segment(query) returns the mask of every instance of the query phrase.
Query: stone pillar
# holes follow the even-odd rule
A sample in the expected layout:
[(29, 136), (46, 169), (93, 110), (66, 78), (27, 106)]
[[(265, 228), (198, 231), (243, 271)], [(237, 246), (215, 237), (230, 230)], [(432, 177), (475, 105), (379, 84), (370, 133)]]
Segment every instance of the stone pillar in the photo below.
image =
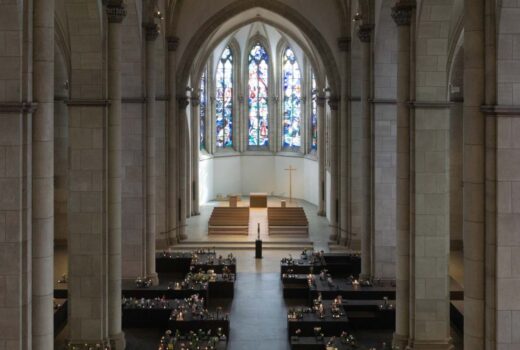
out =
[(179, 212), (180, 208), (178, 204), (179, 202), (178, 190), (179, 172), (179, 140), (178, 127), (179, 123), (176, 94), (176, 50), (178, 46), (179, 39), (176, 37), (170, 37), (168, 40), (168, 71), (169, 75), (168, 79), (169, 89), (168, 116), (167, 122), (168, 142), (168, 196), (169, 200), (168, 209), (168, 218), (169, 244), (177, 243), (179, 239), (179, 227), (180, 217)]
[(200, 133), (200, 96), (195, 96), (191, 98), (192, 112), (192, 133), (193, 137), (192, 139), (191, 166), (192, 171), (190, 191), (192, 202), (191, 214), (194, 216), (196, 215), (200, 215), (199, 200), (199, 173)]
[(187, 163), (187, 157), (189, 153), (186, 148), (189, 147), (189, 140), (186, 110), (189, 104), (189, 99), (186, 97), (178, 97), (178, 114), (179, 118), (178, 123), (178, 151), (179, 157), (178, 170), (179, 174), (178, 189), (179, 195), (178, 204), (180, 207), (180, 217), (178, 225), (179, 237), (182, 240), (186, 239), (186, 228), (187, 210), (188, 208), (186, 195), (188, 194), (187, 187), (189, 181)]
[[(0, 347), (27, 350), (32, 349), (32, 302), (31, 287), (34, 283), (32, 279), (31, 225), (31, 174), (32, 122), (33, 104), (23, 102), (15, 103), (0, 101), (0, 153), (6, 156), (4, 163), (0, 169), (0, 221), (3, 227), (0, 237), (0, 255), (2, 262), (0, 266)], [(49, 315), (52, 323), (52, 308), (49, 314), (42, 319), (44, 323)], [(42, 299), (37, 302), (42, 303)]]
[(339, 121), (339, 140), (340, 144), (339, 161), (339, 196), (340, 200), (339, 209), (339, 233), (338, 242), (343, 245), (350, 244), (349, 234), (348, 236), (350, 219), (349, 187), (350, 183), (349, 164), (350, 140), (349, 136), (350, 124), (349, 111), (350, 105), (349, 101), (350, 91), (350, 67), (351, 62), (350, 53), (350, 37), (343, 37), (338, 39), (338, 44), (339, 48), (342, 53), (341, 67), (342, 71), (342, 87), (341, 85), (342, 96), (341, 111)]
[(158, 284), (158, 278), (155, 266), (156, 240), (157, 215), (156, 210), (156, 149), (155, 145), (156, 141), (155, 128), (156, 98), (155, 51), (155, 42), (159, 34), (159, 27), (154, 23), (145, 24), (146, 52), (146, 132), (146, 199), (146, 276), (152, 279), (154, 285)]
[(121, 322), (122, 315), (121, 306), (121, 200), (122, 193), (121, 176), (122, 167), (121, 152), (121, 115), (122, 111), (121, 100), (121, 23), (126, 15), (126, 10), (120, 0), (107, 4), (108, 28), (108, 97), (111, 102), (108, 113), (108, 204), (107, 212), (108, 216), (108, 310), (108, 332), (111, 342), (117, 350), (125, 348), (125, 342)]
[(485, 266), (485, 133), (485, 118), (480, 108), (485, 102), (485, 67), (484, 0), (465, 0), (464, 5), (464, 94), (463, 121), (463, 211), (464, 269), (464, 336), (464, 349), (481, 350), (485, 348), (484, 336), (485, 332)]
[(410, 30), (412, 7), (404, 2), (398, 2), (392, 10), (392, 16), (398, 27), (397, 88), (397, 163), (396, 203), (397, 259), (396, 284), (396, 329), (394, 335), (394, 344), (403, 350), (408, 345), (410, 322), (410, 217), (411, 210), (410, 202), (410, 99)]
[(463, 170), (463, 116), (463, 106), (462, 99), (452, 96), (451, 100), (452, 104), (450, 111), (450, 251), (462, 250), (463, 214), (463, 180), (462, 176)]
[(361, 161), (362, 165), (361, 174), (361, 182), (362, 186), (361, 193), (362, 202), (361, 239), (361, 274), (362, 278), (368, 278), (372, 277), (372, 236), (371, 203), (372, 163), (371, 165), (372, 137), (371, 108), (370, 104), (371, 88), (371, 71), (372, 67), (371, 50), (371, 45), (372, 25), (363, 24), (358, 27), (358, 36), (361, 42), (361, 59), (362, 63), (361, 78), (361, 130), (362, 134), (361, 149)]
[(53, 0), (43, 0), (34, 2), (33, 14), (34, 14), (33, 85), (34, 98), (39, 106), (33, 115), (32, 182), (32, 302), (32, 349), (45, 349), (50, 350), (54, 348), (53, 307), (54, 267), (53, 263), (54, 247), (54, 11), (55, 5)]
[(415, 190), (413, 195), (415, 202), (413, 236), (415, 240), (411, 245), (412, 265), (410, 287), (412, 291), (410, 307), (412, 308), (410, 320), (411, 325), (410, 346), (416, 350), (443, 349), (451, 349), (449, 301), (450, 303), (450, 278), (448, 273), (449, 253), (449, 147), (450, 107), (448, 103), (430, 102), (414, 102), (415, 111), (414, 146), (415, 170), (414, 174)]
[(339, 180), (338, 172), (339, 168), (338, 146), (338, 129), (339, 121), (338, 114), (340, 102), (339, 98), (333, 96), (329, 98), (328, 103), (331, 111), (330, 146), (330, 170), (331, 174), (330, 197), (331, 204), (330, 223), (332, 230), (330, 239), (337, 242), (340, 236), (338, 218), (339, 220), (339, 202), (338, 198)]
[[(486, 193), (485, 210), (485, 252), (486, 256), (485, 273), (485, 284), (486, 288), (485, 297), (485, 343), (486, 349), (495, 349), (497, 340), (497, 310), (498, 292), (497, 265), (498, 261), (497, 256), (498, 252), (497, 247), (498, 232), (497, 217), (498, 213), (497, 182), (498, 166), (486, 166), (486, 175), (485, 189)], [(497, 54), (497, 24), (497, 8), (494, 1), (485, 1), (485, 67), (486, 71), (485, 102), (487, 106), (497, 105)], [(497, 164), (498, 156), (498, 137), (497, 133), (498, 119), (495, 115), (486, 115), (486, 124), (485, 128), (486, 138), (486, 164)], [(516, 22), (516, 16), (508, 20)], [(506, 157), (507, 162), (511, 161), (511, 157)], [(505, 225), (507, 232), (509, 225)], [(508, 50), (506, 45), (503, 50)], [(510, 260), (510, 264), (516, 264)], [(505, 318), (510, 315), (506, 313)], [(504, 268), (508, 269), (506, 264)]]
[(322, 216), (326, 216), (326, 175), (325, 171), (326, 163), (326, 148), (325, 131), (326, 127), (325, 118), (325, 108), (326, 98), (321, 95), (318, 95), (316, 100), (317, 106), (318, 130), (318, 155), (319, 177), (319, 196), (318, 215)]

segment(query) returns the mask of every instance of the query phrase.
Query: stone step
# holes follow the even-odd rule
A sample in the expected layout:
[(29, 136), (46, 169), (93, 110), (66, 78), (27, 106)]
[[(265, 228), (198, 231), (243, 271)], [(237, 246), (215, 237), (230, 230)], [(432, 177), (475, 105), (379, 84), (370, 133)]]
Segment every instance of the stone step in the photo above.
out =
[[(204, 248), (229, 249), (246, 250), (255, 250), (255, 241), (243, 242), (215, 241), (194, 241), (190, 242), (186, 241), (169, 248), (173, 251), (183, 251)], [(271, 242), (263, 241), (263, 250), (294, 250), (313, 249), (313, 243), (309, 241), (289, 241), (291, 242), (284, 241)]]
[(341, 252), (356, 253), (360, 253), (360, 251), (347, 248), (347, 247), (342, 245), (338, 245), (336, 242), (330, 241), (329, 242), (329, 248), (330, 252)]

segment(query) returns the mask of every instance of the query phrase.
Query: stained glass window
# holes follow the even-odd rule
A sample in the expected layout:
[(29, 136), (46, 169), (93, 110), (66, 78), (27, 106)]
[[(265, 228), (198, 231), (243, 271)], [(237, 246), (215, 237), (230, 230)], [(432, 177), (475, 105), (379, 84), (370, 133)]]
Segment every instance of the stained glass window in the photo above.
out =
[(216, 144), (217, 148), (229, 148), (233, 146), (233, 55), (229, 46), (224, 49), (217, 66), (216, 75), (216, 97), (215, 101), (216, 105)]
[(248, 145), (255, 147), (265, 147), (269, 145), (268, 118), (268, 79), (269, 57), (267, 52), (261, 44), (257, 42), (250, 52), (248, 61), (249, 65), (248, 75), (249, 73), (248, 88), (249, 94), (248, 98), (249, 118)]
[(283, 148), (289, 148), (295, 150), (299, 150), (301, 143), (301, 72), (294, 53), (289, 47), (285, 51), (283, 58), (283, 90), (284, 94), (283, 103)]
[(317, 151), (318, 145), (318, 132), (317, 109), (317, 103), (318, 93), (316, 79), (313, 72), (311, 82), (311, 94), (312, 98), (311, 105), (311, 116), (310, 120), (311, 130), (311, 151)]
[(200, 151), (206, 148), (205, 136), (206, 126), (206, 118), (207, 96), (207, 76), (206, 71), (204, 71), (201, 78), (200, 83)]

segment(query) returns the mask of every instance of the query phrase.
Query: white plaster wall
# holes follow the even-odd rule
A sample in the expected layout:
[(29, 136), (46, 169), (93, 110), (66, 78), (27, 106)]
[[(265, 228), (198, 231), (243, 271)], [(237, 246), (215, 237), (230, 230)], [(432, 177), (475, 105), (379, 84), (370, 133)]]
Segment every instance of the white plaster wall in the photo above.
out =
[(304, 199), (309, 202), (318, 205), (319, 201), (319, 164), (317, 160), (310, 159), (304, 158)]
[(217, 157), (200, 160), (199, 165), (199, 172), (200, 186), (199, 197), (200, 203), (205, 203), (215, 198), (219, 195), (225, 196), (229, 194), (240, 194), (247, 195), (251, 192), (266, 192), (271, 195), (289, 197), (289, 176), (286, 170), (289, 166), (297, 169), (293, 174), (292, 189), (293, 198), (303, 199), (317, 206), (319, 193), (318, 170), (318, 161), (301, 157), (261, 155), (245, 155), (240, 156)]
[(214, 185), (213, 181), (214, 177), (214, 164), (213, 159), (202, 159), (199, 163), (199, 203), (202, 204), (206, 203), (215, 198)]
[(222, 157), (218, 158), (212, 159), (214, 172), (213, 181), (214, 197), (218, 196), (219, 194), (226, 195), (230, 193), (240, 193), (242, 186), (241, 166), (240, 157)]

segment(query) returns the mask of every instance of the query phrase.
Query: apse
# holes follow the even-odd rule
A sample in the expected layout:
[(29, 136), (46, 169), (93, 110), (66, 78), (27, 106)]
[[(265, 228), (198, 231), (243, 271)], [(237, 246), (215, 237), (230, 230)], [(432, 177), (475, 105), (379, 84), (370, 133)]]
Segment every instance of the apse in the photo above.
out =
[[(210, 51), (192, 76), (191, 91), (198, 96), (199, 110), (191, 110), (191, 135), (198, 139), (199, 165), (199, 200), (201, 204), (233, 194), (247, 194), (251, 192), (265, 192), (271, 195), (302, 199), (317, 205), (319, 196), (318, 131), (318, 80), (323, 81), (315, 58), (310, 56), (310, 45), (290, 34), (264, 21), (258, 20), (244, 25), (221, 37), (213, 44), (208, 44)], [(296, 169), (290, 177), (289, 168)]]

